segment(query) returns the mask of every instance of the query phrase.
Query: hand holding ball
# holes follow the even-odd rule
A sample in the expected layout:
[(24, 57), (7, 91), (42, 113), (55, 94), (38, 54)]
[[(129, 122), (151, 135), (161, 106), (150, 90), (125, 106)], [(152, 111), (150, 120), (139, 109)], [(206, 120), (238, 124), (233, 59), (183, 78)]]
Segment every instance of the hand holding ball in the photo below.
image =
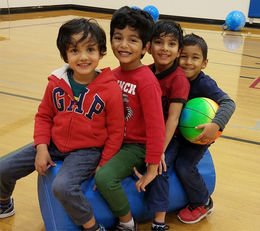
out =
[[(219, 106), (216, 102), (208, 98), (203, 97), (200, 97), (189, 100), (183, 109), (180, 118), (179, 124), (179, 128), (183, 136), (188, 140), (193, 143), (200, 144), (206, 144), (199, 141), (194, 141), (195, 138), (199, 135), (200, 135), (203, 130), (204, 129), (196, 129), (197, 126), (203, 124), (211, 123), (214, 117)], [(218, 132), (217, 137), (216, 135), (215, 139), (220, 136), (221, 132)]]

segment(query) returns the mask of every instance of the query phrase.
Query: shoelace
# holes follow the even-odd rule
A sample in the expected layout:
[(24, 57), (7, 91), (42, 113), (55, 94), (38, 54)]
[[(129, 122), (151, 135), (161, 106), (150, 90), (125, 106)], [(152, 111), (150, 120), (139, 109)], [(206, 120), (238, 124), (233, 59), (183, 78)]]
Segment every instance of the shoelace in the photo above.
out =
[(163, 226), (165, 227), (160, 226), (156, 226), (155, 230), (154, 228), (153, 231), (162, 231), (169, 230), (170, 227), (167, 225)]
[(195, 209), (195, 208), (189, 205), (188, 208), (191, 212)]

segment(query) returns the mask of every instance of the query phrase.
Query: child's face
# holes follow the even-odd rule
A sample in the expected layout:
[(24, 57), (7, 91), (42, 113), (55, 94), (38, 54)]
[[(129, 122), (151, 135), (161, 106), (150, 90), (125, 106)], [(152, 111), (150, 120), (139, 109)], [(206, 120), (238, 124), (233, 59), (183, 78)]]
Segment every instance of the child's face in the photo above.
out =
[(115, 28), (113, 36), (111, 42), (111, 46), (114, 54), (119, 61), (122, 70), (133, 70), (142, 65), (141, 60), (141, 56), (145, 54), (147, 50), (147, 45), (144, 49), (143, 46), (142, 41), (139, 36), (138, 32), (134, 29), (128, 26), (127, 26), (123, 29), (121, 29)]
[(153, 57), (156, 69), (156, 72), (160, 72), (166, 70), (172, 66), (176, 58), (178, 58), (180, 54), (179, 46), (179, 42), (176, 38), (169, 34), (170, 35), (162, 35), (158, 38), (155, 38), (152, 40), (151, 47), (149, 50), (149, 52)]
[(184, 72), (186, 76), (190, 81), (195, 79), (198, 75), (200, 73), (201, 69), (203, 69), (206, 67), (208, 60), (203, 60), (203, 56), (201, 48), (197, 45), (191, 45), (187, 46), (183, 46), (183, 48), (179, 58), (179, 65), (182, 69)]
[(84, 40), (80, 42), (76, 42), (81, 39), (83, 34), (79, 33), (80, 34), (74, 34), (71, 39), (72, 43), (74, 43), (69, 45), (69, 46), (66, 52), (67, 52), (67, 57), (68, 63), (73, 70), (74, 72), (73, 76), (75, 80), (76, 81), (80, 83), (89, 83), (96, 75), (96, 74), (95, 70), (99, 63), (99, 61), (102, 57), (99, 50), (98, 44), (94, 41), (89, 40), (90, 36), (89, 36)]

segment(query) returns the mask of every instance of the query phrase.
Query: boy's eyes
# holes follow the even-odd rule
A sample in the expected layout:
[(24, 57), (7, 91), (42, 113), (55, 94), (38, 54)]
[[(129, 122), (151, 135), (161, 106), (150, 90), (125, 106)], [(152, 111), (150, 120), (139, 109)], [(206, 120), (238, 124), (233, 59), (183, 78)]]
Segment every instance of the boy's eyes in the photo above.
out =
[(113, 39), (117, 40), (121, 40), (121, 37), (119, 36), (114, 36)]
[[(131, 38), (127, 41), (134, 43), (138, 42), (137, 41), (137, 39), (133, 38)], [(113, 37), (114, 40), (120, 41), (123, 39), (120, 37), (114, 36), (116, 37)]]
[(175, 46), (177, 44), (175, 42), (171, 42), (170, 41), (169, 46)]
[(137, 39), (131, 39), (131, 42), (137, 42)]
[(95, 51), (95, 48), (91, 47), (90, 48), (89, 46), (88, 51), (91, 52)]
[[(70, 51), (69, 52), (76, 54), (80, 51), (76, 48), (72, 48), (68, 50)], [(88, 52), (92, 52), (96, 51), (96, 48), (94, 47), (88, 47), (87, 50)]]
[(156, 44), (160, 44), (162, 42), (159, 40), (155, 40), (154, 43)]
[[(196, 60), (201, 58), (198, 56), (193, 56), (189, 58)], [(188, 55), (182, 55), (181, 53), (180, 58), (188, 58)]]
[(75, 48), (69, 50), (71, 51), (69, 52), (73, 53), (77, 53), (79, 51)]
[[(168, 46), (172, 47), (176, 45), (178, 43), (174, 42), (168, 42)], [(154, 43), (159, 45), (163, 43), (161, 40), (155, 40)]]

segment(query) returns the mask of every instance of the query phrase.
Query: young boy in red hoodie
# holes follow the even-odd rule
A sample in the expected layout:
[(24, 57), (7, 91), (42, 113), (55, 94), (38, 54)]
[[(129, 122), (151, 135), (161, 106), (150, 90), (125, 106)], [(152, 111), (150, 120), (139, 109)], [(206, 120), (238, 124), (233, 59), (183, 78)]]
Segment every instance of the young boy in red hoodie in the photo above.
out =
[(16, 153), (3, 157), (0, 162), (0, 218), (8, 217), (14, 214), (14, 205), (11, 196), (17, 180), (29, 174), (35, 170), (41, 175), (45, 175), (48, 168), (55, 165), (54, 160), (63, 160), (63, 163), (52, 185), (52, 190), (55, 197), (63, 206), (68, 214), (76, 224), (82, 226), (84, 230), (93, 231), (106, 229), (100, 224), (96, 223), (90, 203), (83, 193), (81, 187), (81, 183), (92, 175), (95, 170), (106, 163), (120, 149), (124, 132), (124, 117), (122, 93), (109, 67), (101, 70), (96, 69), (100, 59), (106, 54), (106, 37), (105, 33), (94, 20), (81, 19), (72, 19), (60, 27), (57, 44), (61, 56), (66, 63), (63, 67), (53, 72), (49, 78), (49, 82), (35, 118), (34, 139), (34, 144)]
[(120, 66), (113, 71), (123, 92), (125, 111), (125, 135), (122, 148), (114, 157), (98, 170), (95, 176), (95, 181), (99, 191), (108, 203), (114, 215), (119, 218), (119, 223), (114, 230), (133, 231), (137, 230), (137, 226), (132, 217), (127, 197), (121, 185), (121, 180), (134, 173), (133, 168), (140, 169), (147, 164), (147, 170), (143, 177), (135, 184), (143, 190), (156, 177), (163, 149), (165, 133), (165, 129), (162, 109), (160, 85), (149, 67), (142, 64), (141, 59), (148, 50), (154, 27), (154, 23), (152, 18), (148, 13), (141, 10), (123, 7), (116, 11), (113, 15), (110, 26), (110, 36), (112, 49), (114, 54), (119, 61)]

